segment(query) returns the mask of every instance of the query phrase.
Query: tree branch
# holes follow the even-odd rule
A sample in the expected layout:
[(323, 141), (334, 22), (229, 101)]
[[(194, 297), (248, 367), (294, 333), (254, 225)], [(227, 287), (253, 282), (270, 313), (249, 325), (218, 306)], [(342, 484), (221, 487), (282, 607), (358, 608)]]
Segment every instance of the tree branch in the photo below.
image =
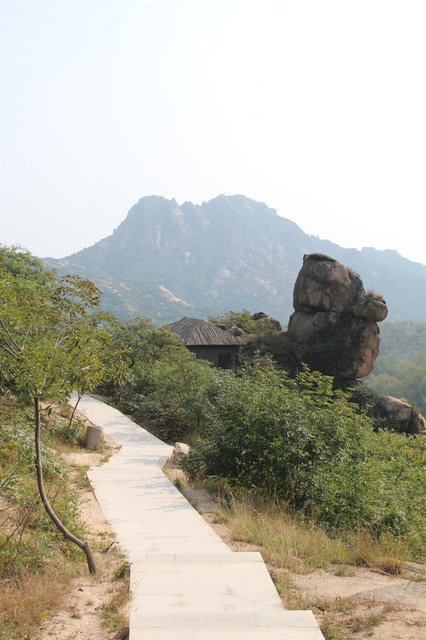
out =
[(86, 555), (89, 571), (92, 575), (96, 573), (96, 567), (92, 552), (89, 543), (84, 542), (70, 532), (59, 519), (52, 508), (47, 498), (44, 487), (42, 468), (40, 444), (40, 406), (39, 393), (34, 397), (35, 413), (35, 441), (36, 457), (35, 464), (36, 468), (39, 493), (44, 507), (49, 516), (59, 530), (63, 533), (66, 538), (83, 550)]
[(15, 348), (21, 353), (23, 350), (21, 346), (17, 343), (8, 329), (1, 317), (0, 318), (0, 324), (4, 331)]

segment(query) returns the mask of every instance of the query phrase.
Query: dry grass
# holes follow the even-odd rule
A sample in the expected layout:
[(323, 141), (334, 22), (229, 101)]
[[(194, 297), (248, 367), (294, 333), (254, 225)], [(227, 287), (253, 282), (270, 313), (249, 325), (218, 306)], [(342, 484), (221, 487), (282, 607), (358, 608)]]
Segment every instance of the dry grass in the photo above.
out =
[(404, 550), (400, 544), (389, 536), (382, 536), (378, 539), (373, 537), (370, 532), (364, 530), (360, 530), (352, 533), (347, 539), (346, 543), (351, 553), (351, 563), (360, 566), (367, 566), (373, 568), (378, 568), (391, 575), (396, 575), (400, 574), (404, 563)]
[(364, 530), (354, 531), (343, 540), (332, 538), (314, 522), (305, 522), (289, 513), (284, 507), (275, 504), (257, 503), (250, 499), (232, 499), (217, 512), (220, 519), (226, 523), (234, 539), (254, 544), (260, 548), (273, 580), (286, 608), (291, 609), (311, 609), (319, 621), (325, 640), (346, 640), (358, 633), (360, 638), (372, 635), (373, 629), (387, 619), (389, 614), (399, 610), (397, 606), (367, 601), (354, 597), (325, 598), (307, 593), (296, 584), (292, 574), (308, 573), (319, 567), (330, 571), (337, 576), (350, 576), (355, 573), (354, 566), (366, 566), (379, 569), (389, 575), (400, 574), (403, 567), (403, 551), (397, 543), (389, 538), (376, 539)]
[(387, 619), (388, 614), (397, 612), (400, 608), (394, 604), (363, 600), (355, 596), (330, 598), (308, 594), (295, 584), (290, 573), (286, 570), (275, 570), (269, 568), (271, 576), (282, 599), (286, 608), (300, 610), (312, 610), (319, 624), (325, 640), (346, 640), (352, 638), (355, 633), (364, 633), (363, 637), (368, 637), (372, 629)]
[(331, 565), (342, 565), (347, 573), (349, 565), (374, 567), (382, 570), (391, 575), (399, 574), (404, 563), (403, 552), (397, 542), (385, 537), (376, 539), (367, 531), (361, 529), (353, 532), (344, 539), (333, 538), (315, 522), (303, 521), (290, 513), (283, 507), (273, 503), (257, 504), (251, 500), (240, 500), (232, 499), (227, 505), (220, 508), (218, 514), (222, 521), (226, 522), (234, 539), (261, 546), (265, 561), (275, 567), (287, 569), (291, 571), (303, 573), (313, 568), (327, 568)]
[[(65, 604), (64, 596), (69, 590), (72, 577), (87, 571), (81, 550), (63, 539), (49, 521), (39, 498), (32, 465), (20, 463), (15, 450), (9, 457), (4, 447), (0, 459), (0, 478), (8, 478), (11, 473), (15, 474), (15, 482), (3, 490), (0, 507), (0, 639), (5, 640), (26, 640), (37, 636), (44, 620)], [(76, 535), (86, 536), (87, 532), (78, 515), (75, 505), (76, 496), (73, 483), (68, 476), (63, 477), (56, 472), (45, 473), (45, 485), (50, 502), (60, 517), (65, 517), (68, 525)], [(75, 443), (64, 441), (63, 434), (67, 423), (61, 409), (54, 406), (54, 412), (43, 415), (44, 425), (43, 435), (47, 436), (48, 443), (56, 449), (49, 449), (53, 459), (58, 460), (57, 450), (81, 452), (80, 447)], [(16, 414), (16, 430), (25, 445), (33, 434), (25, 419)], [(13, 402), (6, 417), (14, 424)], [(6, 424), (4, 412), (0, 414), (0, 424)], [(20, 440), (15, 448), (21, 452)]]
[(255, 505), (249, 501), (237, 501), (233, 500), (228, 507), (220, 509), (220, 516), (227, 524), (235, 540), (243, 540), (262, 547), (262, 552), (266, 562), (276, 567), (303, 572), (309, 567), (325, 567), (332, 563), (350, 563), (350, 555), (342, 542), (332, 539), (320, 528), (312, 523), (308, 523), (303, 525), (287, 513), (285, 509), (275, 505)]
[(57, 568), (51, 567), (41, 575), (28, 572), (17, 581), (3, 582), (0, 598), (0, 638), (6, 638), (16, 640), (20, 638), (31, 638), (34, 634), (34, 630), (39, 628), (44, 619), (51, 614), (52, 609), (56, 609), (61, 606), (62, 599), (67, 590), (71, 573), (70, 567), (64, 563)]
[(338, 598), (327, 607), (321, 622), (321, 630), (324, 636), (325, 640), (344, 640), (352, 638), (356, 634), (362, 633), (364, 637), (368, 637), (371, 633), (372, 629), (386, 620), (389, 613), (394, 613), (399, 608), (390, 604), (382, 604), (362, 602), (355, 598)]
[(384, 302), (384, 299), (382, 295), (378, 293), (371, 289), (368, 289), (365, 295), (368, 299), (369, 298), (380, 301), (380, 302)]

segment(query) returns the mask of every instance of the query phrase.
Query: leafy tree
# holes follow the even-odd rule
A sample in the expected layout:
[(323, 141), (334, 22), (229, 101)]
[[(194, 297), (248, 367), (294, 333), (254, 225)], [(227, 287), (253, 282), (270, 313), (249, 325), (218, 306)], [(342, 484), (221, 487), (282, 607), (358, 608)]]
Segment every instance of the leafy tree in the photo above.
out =
[(236, 326), (241, 329), (245, 333), (250, 334), (254, 332), (256, 327), (256, 321), (251, 313), (246, 308), (241, 312), (237, 312), (231, 311), (224, 313), (216, 318), (214, 317), (209, 317), (209, 321), (215, 324), (224, 325), (226, 329), (230, 329), (232, 326)]
[[(110, 314), (93, 312), (99, 304), (100, 292), (92, 283), (77, 276), (66, 276), (58, 282), (52, 273), (45, 270), (39, 261), (28, 253), (15, 248), (0, 248), (0, 347), (2, 371), (1, 384), (28, 400), (32, 399), (34, 406), (36, 465), (39, 493), (45, 509), (53, 521), (66, 537), (76, 544), (86, 553), (89, 569), (94, 574), (96, 568), (88, 542), (83, 542), (66, 529), (54, 512), (45, 494), (40, 447), (40, 400), (52, 397), (66, 399), (74, 387), (80, 391), (91, 389), (107, 375), (108, 361), (112, 359), (112, 343), (105, 327), (114, 321)], [(120, 376), (125, 374), (124, 365), (120, 370)]]
[(179, 337), (166, 328), (158, 328), (149, 320), (137, 318), (124, 325), (117, 326), (113, 331), (116, 348), (126, 352), (130, 362), (131, 374), (125, 385), (113, 384), (102, 385), (101, 390), (112, 395), (119, 408), (132, 416), (140, 423), (149, 422), (149, 429), (161, 438), (169, 442), (183, 439), (187, 441), (206, 429), (211, 416), (212, 400), (215, 394), (220, 373), (208, 363), (198, 359), (188, 351)]

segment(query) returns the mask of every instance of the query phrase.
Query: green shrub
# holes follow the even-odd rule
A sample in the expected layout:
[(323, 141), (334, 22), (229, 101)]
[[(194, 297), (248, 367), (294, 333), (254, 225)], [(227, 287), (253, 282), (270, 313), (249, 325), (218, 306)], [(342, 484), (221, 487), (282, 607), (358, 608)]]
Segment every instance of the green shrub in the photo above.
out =
[(214, 398), (220, 373), (207, 362), (198, 359), (186, 349), (179, 337), (172, 333), (166, 328), (160, 329), (148, 320), (138, 318), (116, 329), (114, 339), (117, 346), (127, 351), (131, 365), (131, 374), (126, 384), (119, 387), (104, 386), (102, 390), (113, 396), (119, 409), (133, 417), (139, 424), (148, 425), (150, 430), (161, 439), (172, 443), (179, 440), (189, 441), (206, 432), (212, 416), (212, 402)]
[(319, 520), (331, 529), (340, 530), (356, 527), (369, 528), (377, 535), (387, 532), (410, 539), (414, 549), (420, 549), (424, 487), (424, 442), (421, 438), (374, 431), (371, 420), (350, 402), (348, 393), (333, 390), (333, 379), (305, 369), (295, 381), (273, 368), (257, 366), (246, 375), (224, 377), (215, 403), (214, 430), (193, 448), (187, 464), (192, 473), (224, 477), (235, 485), (278, 495), (294, 507)]
[[(28, 572), (41, 571), (59, 549), (68, 557), (76, 557), (80, 552), (75, 546), (65, 540), (63, 536), (48, 517), (42, 505), (38, 494), (34, 463), (34, 427), (25, 420), (24, 412), (12, 403), (11, 410), (7, 412), (8, 422), (4, 423), (4, 411), (0, 418), (0, 495), (3, 507), (0, 522), (0, 579), (17, 579)], [(78, 534), (84, 529), (78, 519), (79, 515), (75, 496), (68, 484), (68, 472), (50, 448), (42, 444), (41, 448), (46, 492), (51, 503), (64, 524)]]

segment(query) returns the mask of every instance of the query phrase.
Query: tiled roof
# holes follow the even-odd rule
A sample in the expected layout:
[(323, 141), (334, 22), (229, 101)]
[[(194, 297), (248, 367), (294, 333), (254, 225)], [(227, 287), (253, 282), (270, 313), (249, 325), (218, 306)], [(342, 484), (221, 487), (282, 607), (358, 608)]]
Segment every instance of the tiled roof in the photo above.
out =
[(226, 345), (239, 346), (241, 343), (239, 339), (228, 332), (209, 322), (199, 319), (185, 317), (178, 321), (167, 325), (170, 330), (180, 336), (186, 346), (221, 346)]

